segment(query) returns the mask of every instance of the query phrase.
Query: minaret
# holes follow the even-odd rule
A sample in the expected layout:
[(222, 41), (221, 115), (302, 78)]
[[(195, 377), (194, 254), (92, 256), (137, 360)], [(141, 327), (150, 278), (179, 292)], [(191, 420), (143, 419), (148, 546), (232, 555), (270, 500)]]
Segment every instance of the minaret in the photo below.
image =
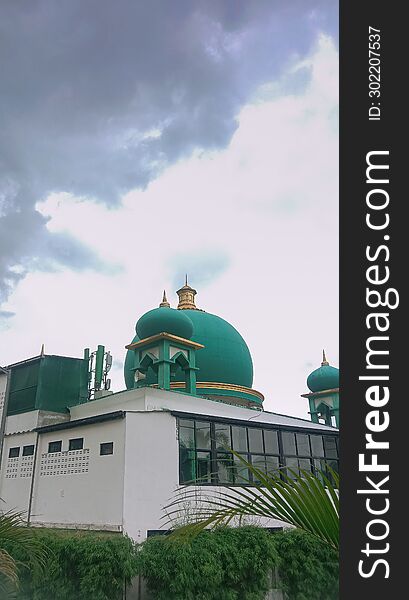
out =
[(336, 427), (339, 427), (339, 370), (329, 364), (324, 349), (321, 367), (315, 370), (308, 376), (307, 383), (310, 392), (306, 394), (302, 394), (302, 397), (307, 398), (309, 402), (311, 420), (316, 423), (323, 421), (329, 426), (333, 425), (333, 419), (334, 417)]
[(195, 296), (198, 292), (188, 284), (187, 274), (185, 280), (185, 285), (177, 291), (179, 297), (179, 301), (177, 309), (182, 310), (187, 310), (185, 309), (194, 310), (198, 310), (195, 304)]

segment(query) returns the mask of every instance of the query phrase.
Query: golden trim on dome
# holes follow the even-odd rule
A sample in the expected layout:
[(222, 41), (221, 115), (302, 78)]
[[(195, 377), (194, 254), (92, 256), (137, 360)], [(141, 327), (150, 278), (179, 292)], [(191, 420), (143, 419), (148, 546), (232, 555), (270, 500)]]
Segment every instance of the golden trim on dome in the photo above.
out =
[[(264, 402), (264, 395), (254, 389), (239, 385), (233, 384), (229, 384), (213, 382), (196, 382), (197, 389), (206, 389), (225, 390), (235, 392), (239, 392), (254, 396)], [(185, 382), (171, 382), (171, 389), (180, 389), (185, 387)]]

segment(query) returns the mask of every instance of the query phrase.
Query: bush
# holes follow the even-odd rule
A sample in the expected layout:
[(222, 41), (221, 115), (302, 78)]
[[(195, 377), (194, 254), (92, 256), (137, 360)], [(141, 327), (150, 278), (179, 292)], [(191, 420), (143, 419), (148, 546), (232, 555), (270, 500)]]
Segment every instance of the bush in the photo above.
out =
[(153, 537), (143, 543), (138, 554), (141, 573), (146, 580), (155, 600), (262, 600), (268, 588), (268, 573), (277, 561), (277, 553), (271, 541), (271, 534), (256, 527), (224, 528), (209, 532), (203, 532), (190, 542), (183, 542), (162, 536)]
[[(20, 590), (17, 596), (18, 600), (93, 600), (122, 600), (124, 583), (129, 581), (136, 574), (137, 562), (134, 542), (130, 539), (119, 534), (88, 532), (74, 532), (50, 530), (42, 530), (35, 533), (49, 550), (49, 557), (44, 571), (22, 569), (20, 573)], [(27, 561), (24, 551), (11, 547), (7, 549), (16, 560)]]
[(311, 535), (298, 530), (293, 530), (285, 532), (278, 533), (273, 536), (274, 544), (280, 558), (279, 571), (282, 589), (290, 600), (336, 600), (338, 596), (338, 553), (327, 545)]

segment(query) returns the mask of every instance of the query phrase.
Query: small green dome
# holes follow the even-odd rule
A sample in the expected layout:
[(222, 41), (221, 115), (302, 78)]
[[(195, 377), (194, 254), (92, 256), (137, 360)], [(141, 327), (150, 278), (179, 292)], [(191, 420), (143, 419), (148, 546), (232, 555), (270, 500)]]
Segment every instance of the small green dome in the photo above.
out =
[(338, 388), (339, 386), (339, 369), (332, 366), (328, 364), (328, 363), (325, 359), (321, 366), (310, 374), (307, 379), (307, 385), (311, 392), (318, 392), (331, 389)]
[(190, 318), (182, 311), (166, 307), (158, 307), (144, 314), (138, 321), (136, 325), (136, 332), (140, 339), (144, 339), (151, 336), (164, 332), (186, 339), (190, 339), (193, 334), (193, 324)]

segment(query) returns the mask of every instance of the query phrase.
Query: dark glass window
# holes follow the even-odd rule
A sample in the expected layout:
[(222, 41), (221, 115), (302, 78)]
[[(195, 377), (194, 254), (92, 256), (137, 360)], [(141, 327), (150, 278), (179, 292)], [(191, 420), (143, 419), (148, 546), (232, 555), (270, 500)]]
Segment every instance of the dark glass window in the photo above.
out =
[(228, 483), (226, 484), (234, 483), (234, 467), (233, 458), (231, 454), (227, 453), (217, 453), (217, 477), (218, 483)]
[(279, 454), (278, 437), (278, 432), (273, 430), (264, 430), (264, 440), (265, 450), (266, 454)]
[(248, 452), (247, 433), (247, 429), (244, 427), (236, 426), (232, 426), (232, 435), (233, 449), (237, 452)]
[(34, 450), (35, 446), (33, 445), (27, 445), (23, 447), (23, 451), (22, 455), (25, 456), (30, 456), (34, 454)]
[(216, 448), (219, 450), (230, 450), (232, 446), (230, 436), (230, 425), (223, 424), (219, 423), (215, 423), (215, 436)]
[(329, 458), (336, 458), (338, 457), (336, 444), (335, 436), (324, 436), (324, 442), (325, 456)]
[(266, 470), (268, 474), (270, 474), (276, 472), (279, 467), (279, 458), (275, 456), (266, 456)]
[(211, 465), (211, 452), (202, 452), (198, 451), (197, 454), (196, 466), (197, 468), (196, 478), (198, 482), (207, 483), (211, 483), (211, 476), (212, 472)]
[(264, 453), (263, 443), (262, 430), (257, 428), (248, 428), (249, 442), (249, 451), (253, 453)]
[(298, 477), (300, 470), (309, 472), (313, 469), (315, 473), (324, 472), (328, 477), (328, 465), (337, 470), (338, 466), (337, 455), (336, 435), (323, 436), (318, 434), (262, 428), (252, 425), (231, 424), (202, 419), (178, 419), (179, 443), (179, 463), (180, 483), (215, 484), (224, 485), (251, 484), (255, 482), (255, 478), (237, 456), (231, 453), (232, 449), (263, 472), (281, 474), (280, 467), (287, 467), (295, 472), (290, 477)]
[(181, 483), (187, 483), (194, 482), (196, 478), (196, 455), (195, 451), (181, 446), (180, 449), (179, 459), (180, 461), (180, 479)]
[(54, 453), (61, 452), (62, 450), (62, 442), (61, 440), (59, 441), (54, 441), (49, 443), (48, 446), (48, 453)]
[(189, 448), (194, 448), (195, 443), (194, 440), (194, 421), (190, 420), (180, 420), (179, 427), (179, 440), (182, 447)]
[(297, 454), (300, 456), (309, 456), (310, 454), (309, 436), (306, 434), (297, 433), (296, 435), (297, 449)]
[(106, 442), (100, 444), (100, 455), (112, 455), (113, 453), (113, 442)]
[(306, 471), (311, 471), (311, 464), (310, 459), (304, 458), (300, 458), (298, 461), (298, 465), (301, 470)]
[(196, 432), (196, 449), (210, 449), (211, 445), (210, 423), (208, 422), (197, 421), (195, 426)]
[(295, 438), (295, 434), (291, 432), (282, 431), (282, 436), (283, 454), (286, 455), (295, 455), (296, 453)]
[[(235, 483), (242, 484), (249, 483), (250, 479), (250, 474), (248, 468), (240, 461), (238, 457), (233, 456), (234, 468), (234, 479)], [(247, 456), (245, 455), (242, 457), (247, 460)]]
[(294, 457), (286, 457), (285, 461), (287, 466), (290, 470), (287, 471), (288, 476), (292, 478), (294, 478), (299, 474), (298, 465), (298, 459)]
[(320, 456), (324, 456), (324, 452), (322, 436), (320, 435), (312, 435), (310, 436), (311, 442), (312, 455), (320, 457)]
[(20, 447), (14, 447), (9, 449), (9, 458), (14, 458), (19, 457), (20, 451)]
[(84, 449), (83, 448), (83, 442), (84, 442), (83, 438), (77, 438), (73, 439), (70, 439), (69, 442), (69, 451), (78, 450)]

